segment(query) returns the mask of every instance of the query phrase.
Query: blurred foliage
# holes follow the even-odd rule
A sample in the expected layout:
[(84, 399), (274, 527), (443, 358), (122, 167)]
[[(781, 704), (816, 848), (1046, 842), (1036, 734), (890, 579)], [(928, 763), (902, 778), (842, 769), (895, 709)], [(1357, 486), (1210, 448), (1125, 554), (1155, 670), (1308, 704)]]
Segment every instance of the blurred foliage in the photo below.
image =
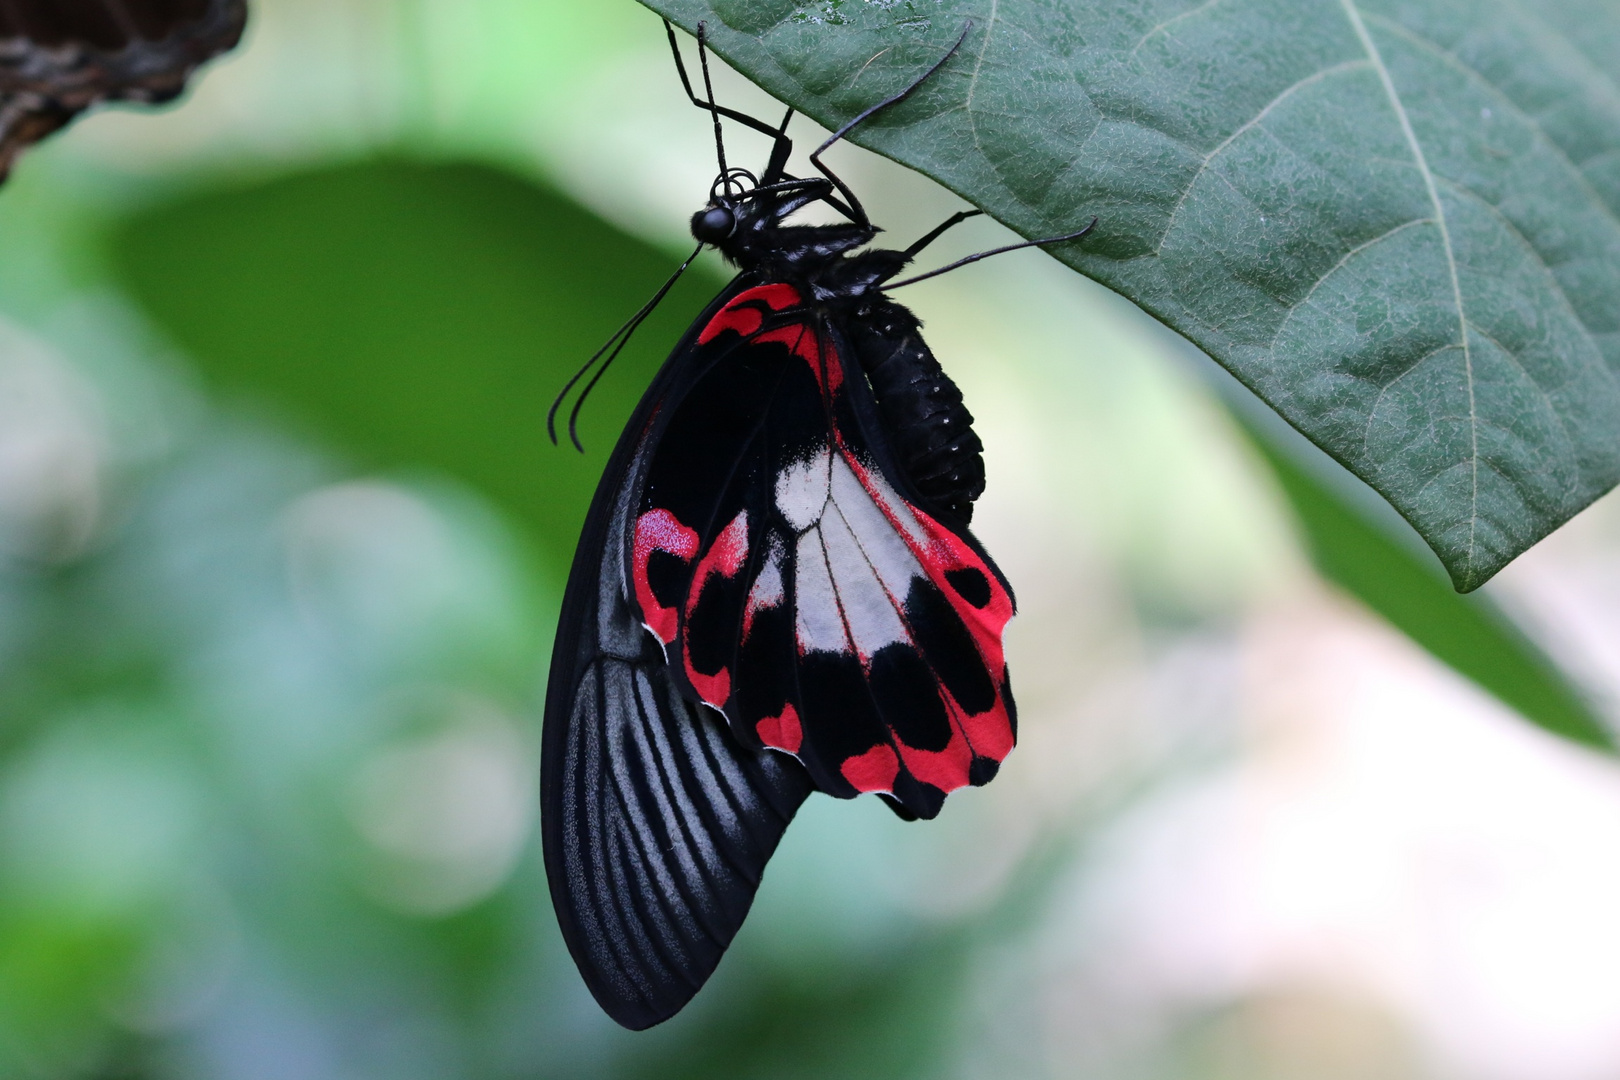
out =
[(1347, 590), (1436, 657), (1544, 730), (1595, 749), (1615, 753), (1615, 737), (1583, 695), (1550, 660), (1486, 595), (1460, 595), (1451, 588), (1438, 565), (1393, 539), (1378, 525), (1253, 424), (1241, 424), (1272, 470), (1296, 515), (1312, 559), (1324, 577)]
[(478, 488), (527, 526), (553, 573), (564, 573), (603, 463), (662, 353), (720, 286), (701, 265), (688, 271), (589, 398), (579, 429), (588, 454), (549, 444), (545, 412), (570, 375), (662, 284), (679, 260), (626, 235), (556, 193), (486, 166), (377, 160), (183, 197), (130, 218), (115, 238), (115, 258), (130, 291), (219, 389), (283, 406), (310, 429), (336, 441), (366, 467), (424, 466), (441, 469)]

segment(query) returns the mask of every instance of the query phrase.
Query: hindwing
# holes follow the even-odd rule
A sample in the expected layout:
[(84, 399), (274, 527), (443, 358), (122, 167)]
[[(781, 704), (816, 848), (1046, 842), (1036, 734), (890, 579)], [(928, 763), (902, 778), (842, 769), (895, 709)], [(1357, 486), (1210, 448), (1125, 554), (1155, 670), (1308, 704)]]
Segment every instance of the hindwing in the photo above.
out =
[(741, 291), (706, 321), (694, 343), (691, 384), (664, 409), (650, 448), (628, 551), (628, 574), (644, 625), (665, 648), (672, 673), (692, 697), (722, 712), (742, 745), (784, 751), (802, 762), (818, 789), (843, 798), (870, 791), (887, 795), (906, 816), (933, 817), (949, 791), (989, 780), (1014, 743), (1015, 715), (1000, 638), (1015, 605), (1004, 580), (970, 535), (944, 525), (921, 508), (895, 465), (869, 387), (834, 320), (803, 304), (793, 286), (775, 282)]

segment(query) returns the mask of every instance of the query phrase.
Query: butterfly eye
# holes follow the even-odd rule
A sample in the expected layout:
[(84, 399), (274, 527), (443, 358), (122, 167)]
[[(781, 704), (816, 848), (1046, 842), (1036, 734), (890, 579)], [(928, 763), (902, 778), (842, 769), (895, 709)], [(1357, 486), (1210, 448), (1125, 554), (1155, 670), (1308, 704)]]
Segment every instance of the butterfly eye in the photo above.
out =
[(702, 243), (717, 244), (726, 239), (732, 234), (736, 224), (735, 214), (730, 208), (723, 205), (715, 205), (694, 214), (691, 223), (691, 230), (694, 237)]

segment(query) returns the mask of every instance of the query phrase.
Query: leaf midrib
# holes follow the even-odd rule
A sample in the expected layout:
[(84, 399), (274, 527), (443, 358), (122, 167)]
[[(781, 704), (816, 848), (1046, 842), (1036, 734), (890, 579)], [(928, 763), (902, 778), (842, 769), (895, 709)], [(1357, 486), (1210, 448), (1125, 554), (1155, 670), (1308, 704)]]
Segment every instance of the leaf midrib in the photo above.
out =
[(1470, 505), (1466, 563), (1471, 581), (1476, 559), (1479, 506), (1479, 486), (1478, 410), (1468, 321), (1461, 291), (1455, 252), (1445, 212), (1434, 177), (1392, 77), (1368, 31), (1355, 0), (1339, 0), (1363, 49), (1377, 74), (1400, 125), (1431, 202), (1446, 258), (1456, 307), (1468, 397), (1468, 414), (1470, 434)]

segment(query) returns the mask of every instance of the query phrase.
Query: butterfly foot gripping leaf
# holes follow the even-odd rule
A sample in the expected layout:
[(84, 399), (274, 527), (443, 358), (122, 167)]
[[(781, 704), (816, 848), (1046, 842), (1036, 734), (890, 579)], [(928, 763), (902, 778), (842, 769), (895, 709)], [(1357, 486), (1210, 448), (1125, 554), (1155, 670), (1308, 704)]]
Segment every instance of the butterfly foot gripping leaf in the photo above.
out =
[[(951, 790), (989, 782), (1015, 741), (1015, 713), (1001, 640), (1015, 603), (1005, 579), (966, 527), (985, 482), (980, 446), (961, 396), (924, 343), (916, 317), (885, 294), (893, 279), (932, 239), (973, 212), (958, 214), (905, 251), (861, 250), (876, 234), (854, 193), (820, 161), (820, 153), (868, 115), (903, 98), (951, 56), (845, 127), (809, 156), (820, 177), (790, 176), (787, 119), (776, 127), (714, 104), (704, 63), (706, 99), (695, 94), (675, 52), (688, 97), (714, 115), (721, 172), (691, 230), (741, 271), (693, 325), (652, 382), (607, 465), (581, 539), (564, 600), (546, 704), (542, 778), (543, 836), (550, 888), (566, 941), (589, 987), (607, 1012), (626, 1027), (646, 1028), (675, 1014), (707, 980), (747, 914), (767, 862), (797, 809), (813, 789), (841, 797), (878, 793), (904, 818), (933, 818)], [(726, 165), (718, 130), (724, 116), (774, 137), (770, 162), (759, 176)], [(785, 225), (788, 216), (817, 201), (842, 213), (848, 224)], [(575, 381), (605, 356), (585, 394), (651, 306), (617, 333)]]
[(6, 0), (0, 4), (0, 179), (6, 175), (19, 152), (68, 123), (81, 111), (106, 101), (163, 102), (180, 94), (192, 72), (204, 62), (237, 44), (246, 20), (245, 0)]

